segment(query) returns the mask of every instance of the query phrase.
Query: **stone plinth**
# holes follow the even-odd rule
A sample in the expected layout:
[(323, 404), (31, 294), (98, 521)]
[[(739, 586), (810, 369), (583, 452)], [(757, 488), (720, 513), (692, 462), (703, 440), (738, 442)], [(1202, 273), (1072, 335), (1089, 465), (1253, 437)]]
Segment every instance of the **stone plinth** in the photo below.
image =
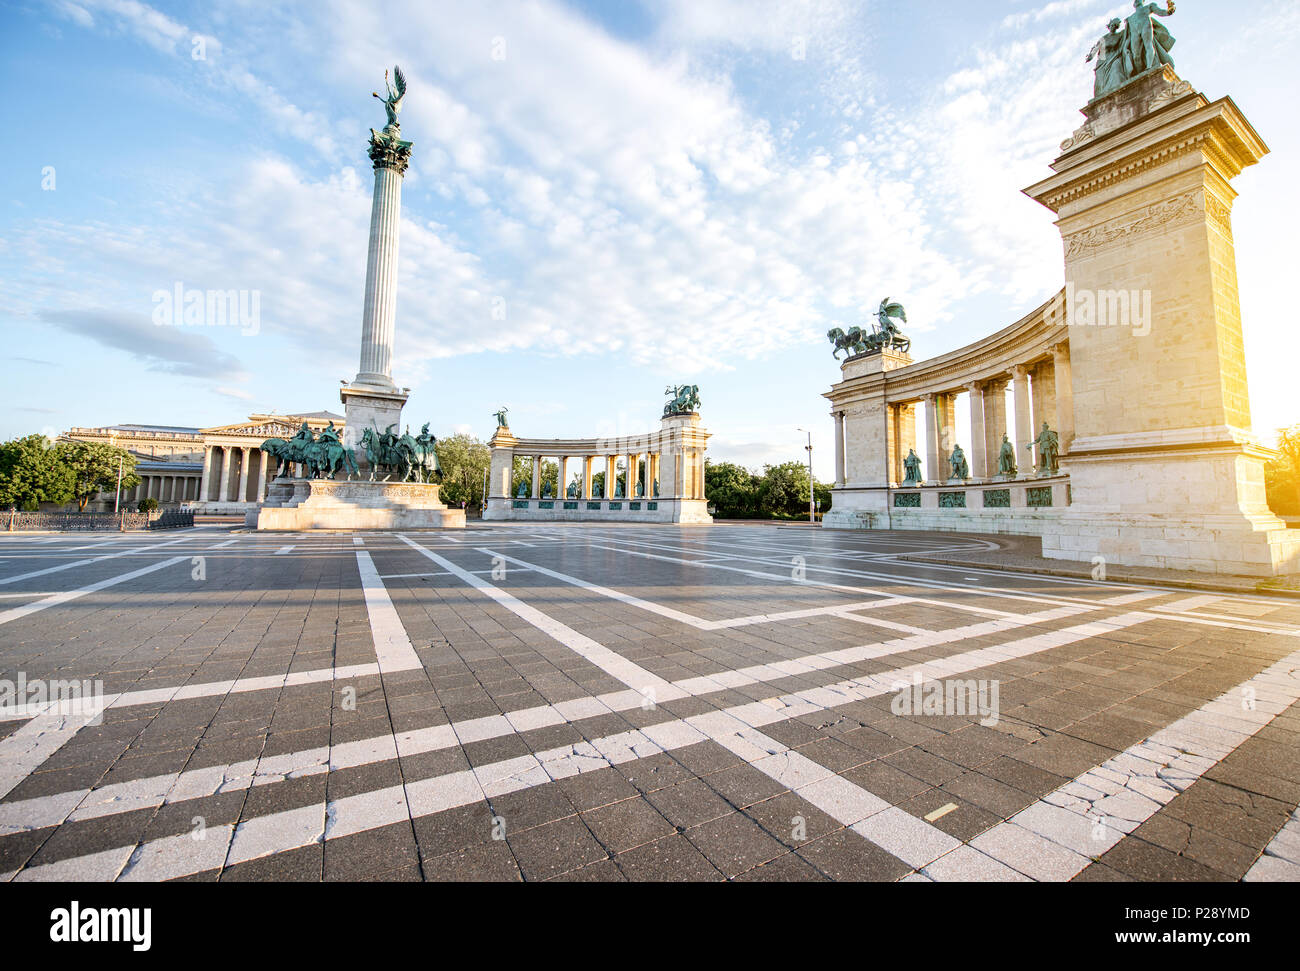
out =
[(340, 389), (340, 397), (345, 407), (345, 424), (343, 434), (343, 446), (353, 450), (360, 470), (364, 473), (368, 471), (369, 465), (361, 439), (365, 429), (370, 428), (381, 434), (389, 425), (395, 425), (395, 432), (401, 433), (401, 413), (408, 396), (400, 391), (387, 391), (353, 383)]
[(450, 509), (440, 501), (440, 486), (436, 484), (350, 480), (300, 479), (274, 481), (266, 502), (246, 514), (245, 525), (260, 531), (347, 530), (371, 530), (461, 528), (465, 527), (465, 512), (459, 509)]
[[(908, 432), (891, 420), (886, 395), (886, 374), (913, 364), (910, 355), (892, 350), (847, 359), (841, 366), (842, 381), (826, 396), (832, 400), (834, 415), (843, 415), (842, 432), (838, 427), (837, 453), (843, 453), (845, 481), (832, 491), (832, 507), (823, 518), (823, 527), (851, 529), (868, 528), (887, 519), (889, 504), (889, 490), (895, 461), (902, 463), (898, 454), (900, 439)], [(902, 456), (906, 455), (907, 447), (903, 445)]]
[(1264, 143), (1230, 98), (1211, 102), (1167, 68), (1146, 74), (1084, 110), (1089, 122), (1064, 145), (1053, 176), (1025, 191), (1056, 214), (1065, 245), (1066, 310), (1071, 364), (1075, 438), (1060, 463), (1073, 484), (1073, 506), (1043, 543), (1045, 556), (1067, 559), (1102, 558), (1116, 564), (1257, 575), (1296, 571), (1300, 547), (1264, 503), (1263, 464), (1268, 454), (1252, 436), (1231, 220), (1232, 178), (1268, 154)]

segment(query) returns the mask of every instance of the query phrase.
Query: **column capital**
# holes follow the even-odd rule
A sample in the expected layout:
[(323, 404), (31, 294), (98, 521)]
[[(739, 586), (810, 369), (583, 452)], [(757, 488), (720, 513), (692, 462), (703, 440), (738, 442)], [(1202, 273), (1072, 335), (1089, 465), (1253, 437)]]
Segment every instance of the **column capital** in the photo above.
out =
[(407, 169), (411, 155), (413, 142), (400, 140), (400, 128), (393, 126), (378, 132), (372, 129), (368, 152), (375, 170), (386, 168), (395, 170), (398, 175), (402, 177)]
[(1020, 380), (1028, 376), (1031, 370), (1030, 366), (1025, 364), (1012, 365), (1011, 372), (1013, 379)]

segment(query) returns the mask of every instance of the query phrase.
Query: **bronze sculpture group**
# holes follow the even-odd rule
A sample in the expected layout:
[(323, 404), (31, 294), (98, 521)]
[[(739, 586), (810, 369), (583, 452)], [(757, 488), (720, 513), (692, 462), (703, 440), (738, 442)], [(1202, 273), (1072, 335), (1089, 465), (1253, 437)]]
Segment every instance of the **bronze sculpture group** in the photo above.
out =
[(664, 408), (663, 417), (677, 416), (696, 413), (701, 404), (698, 385), (683, 385), (681, 386), (669, 386), (663, 393), (671, 398)]
[(1085, 59), (1090, 63), (1095, 62), (1094, 100), (1104, 97), (1145, 73), (1166, 66), (1175, 66), (1170, 52), (1176, 40), (1166, 27), (1154, 18), (1169, 17), (1176, 12), (1176, 3), (1170, 0), (1166, 9), (1145, 0), (1134, 0), (1134, 11), (1125, 22), (1116, 17), (1108, 23), (1108, 32), (1093, 48)]
[(833, 354), (836, 359), (841, 351), (845, 351), (848, 358), (877, 353), (888, 348), (906, 354), (910, 349), (910, 340), (903, 335), (901, 329), (895, 321), (907, 322), (906, 312), (902, 304), (886, 298), (881, 303), (870, 333), (857, 326), (852, 327), (846, 332), (838, 327), (830, 329), (827, 334), (828, 339), (834, 346)]
[(332, 420), (316, 437), (305, 420), (296, 434), (291, 439), (269, 438), (261, 443), (260, 450), (278, 461), (280, 466), (278, 477), (288, 477), (294, 464), (304, 465), (309, 478), (334, 478), (341, 468), (347, 476), (359, 472), (353, 451), (345, 448)]
[[(269, 438), (260, 445), (261, 451), (277, 459), (281, 467), (277, 478), (292, 478), (294, 465), (302, 465), (307, 477), (313, 479), (336, 479), (340, 471), (349, 479), (361, 472), (354, 451), (343, 446), (341, 438), (332, 421), (317, 436), (305, 421), (291, 439)], [(363, 429), (362, 438), (372, 481), (382, 474), (385, 482), (395, 474), (400, 481), (432, 482), (441, 477), (441, 471), (436, 450), (437, 440), (429, 431), (429, 423), (425, 423), (418, 437), (412, 437), (408, 430), (399, 437), (391, 424), (382, 434), (371, 428)]]

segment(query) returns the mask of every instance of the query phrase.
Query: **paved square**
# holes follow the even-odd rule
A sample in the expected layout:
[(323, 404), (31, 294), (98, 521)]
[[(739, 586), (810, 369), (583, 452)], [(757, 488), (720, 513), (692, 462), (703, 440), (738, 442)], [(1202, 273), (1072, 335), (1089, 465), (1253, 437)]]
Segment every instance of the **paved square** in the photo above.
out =
[(155, 536), (0, 536), (0, 679), (12, 685), (103, 681), (103, 719), (36, 703), (0, 714), (0, 880), (1294, 880), (1300, 877), (1300, 603), (906, 562), (905, 553), (980, 549), (985, 540), (955, 535), (838, 533), (772, 526), (658, 527), (516, 525), (434, 534), (237, 534), (213, 526)]

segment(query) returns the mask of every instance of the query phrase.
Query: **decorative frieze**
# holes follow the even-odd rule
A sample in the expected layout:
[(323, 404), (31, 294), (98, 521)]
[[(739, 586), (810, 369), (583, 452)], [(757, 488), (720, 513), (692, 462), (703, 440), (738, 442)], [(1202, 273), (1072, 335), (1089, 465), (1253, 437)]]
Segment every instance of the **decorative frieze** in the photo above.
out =
[(1193, 222), (1202, 217), (1202, 190), (1195, 190), (1157, 204), (1150, 205), (1122, 219), (1109, 222), (1066, 237), (1066, 258), (1070, 261), (1116, 245), (1126, 245), (1171, 227)]

